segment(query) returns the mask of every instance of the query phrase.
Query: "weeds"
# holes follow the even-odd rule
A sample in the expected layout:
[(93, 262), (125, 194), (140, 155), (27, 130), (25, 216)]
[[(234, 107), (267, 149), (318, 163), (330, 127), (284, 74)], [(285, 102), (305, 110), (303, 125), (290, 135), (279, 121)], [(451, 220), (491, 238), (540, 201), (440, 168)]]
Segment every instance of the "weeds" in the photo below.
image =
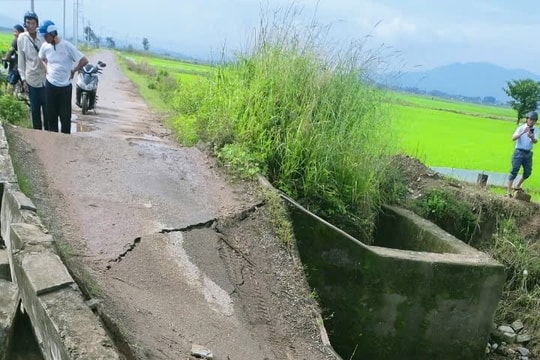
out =
[(421, 198), (412, 203), (412, 208), (421, 216), (437, 224), (442, 228), (462, 240), (469, 243), (473, 238), (477, 229), (479, 217), (466, 202), (460, 200), (452, 191), (442, 188), (435, 188), (428, 192)]
[(212, 144), (219, 159), (249, 176), (259, 173), (265, 175), (277, 188), (303, 203), (324, 217), (343, 216), (355, 219), (370, 219), (382, 202), (394, 200), (395, 192), (384, 193), (381, 187), (388, 165), (390, 118), (386, 117), (382, 106), (386, 93), (372, 85), (368, 77), (373, 56), (364, 57), (362, 44), (356, 44), (342, 53), (324, 51), (323, 29), (312, 26), (307, 29), (295, 27), (291, 18), (295, 13), (285, 11), (282, 17), (262, 24), (252, 49), (237, 55), (233, 61), (219, 65), (213, 75), (195, 84), (178, 87), (172, 103), (179, 117), (173, 123), (179, 126), (177, 133), (181, 142), (194, 143), (194, 134), (197, 140)]
[(293, 245), (293, 229), (284, 205), (281, 198), (278, 193), (272, 190), (266, 190), (263, 195), (270, 213), (269, 219), (270, 219), (272, 227), (281, 244), (285, 245), (288, 249)]
[[(494, 235), (494, 244), (488, 250), (493, 257), (504, 265), (506, 274), (506, 280), (502, 298), (496, 312), (497, 323), (505, 323), (519, 319), (526, 323), (530, 334), (537, 334), (540, 330), (540, 319), (538, 315), (540, 308), (540, 267), (539, 244), (535, 241), (529, 241), (520, 236), (516, 222), (511, 216), (500, 220), (498, 233)], [(533, 347), (538, 348), (538, 341), (534, 342)]]
[(13, 96), (8, 95), (0, 96), (0, 120), (2, 120), (18, 126), (25, 127), (29, 127), (29, 123), (28, 118), (29, 115), (28, 108), (25, 103), (19, 100)]

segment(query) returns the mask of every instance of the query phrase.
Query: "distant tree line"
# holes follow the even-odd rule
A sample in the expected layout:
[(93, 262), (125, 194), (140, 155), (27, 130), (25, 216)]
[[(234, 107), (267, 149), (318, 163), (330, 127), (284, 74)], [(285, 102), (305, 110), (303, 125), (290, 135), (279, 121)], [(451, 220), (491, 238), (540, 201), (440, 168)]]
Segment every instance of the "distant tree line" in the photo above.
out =
[[(90, 24), (83, 28), (85, 40), (87, 43), (99, 48), (101, 44), (102, 39), (95, 33)], [(106, 46), (111, 49), (116, 48), (116, 43), (112, 37), (105, 37)], [(142, 40), (142, 44), (144, 51), (149, 51), (150, 47), (150, 42), (145, 36)], [(134, 51), (134, 46), (130, 44), (126, 47), (128, 51)]]
[(404, 91), (406, 92), (428, 96), (458, 101), (473, 103), (491, 105), (505, 105), (504, 103), (500, 102), (493, 96), (487, 96), (483, 97), (477, 96), (467, 96), (456, 94), (449, 94), (445, 92), (437, 90), (433, 90), (429, 91), (422, 90), (416, 87), (393, 87), (394, 90)]

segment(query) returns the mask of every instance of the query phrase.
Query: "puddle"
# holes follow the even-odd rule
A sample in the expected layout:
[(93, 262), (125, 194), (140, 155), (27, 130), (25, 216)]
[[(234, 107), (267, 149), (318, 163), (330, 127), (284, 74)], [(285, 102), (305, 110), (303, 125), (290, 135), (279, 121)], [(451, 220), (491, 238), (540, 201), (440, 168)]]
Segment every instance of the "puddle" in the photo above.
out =
[(84, 132), (90, 132), (95, 130), (95, 126), (92, 125), (87, 122), (86, 121), (84, 117), (81, 117), (76, 114), (72, 114), (71, 121), (71, 133)]

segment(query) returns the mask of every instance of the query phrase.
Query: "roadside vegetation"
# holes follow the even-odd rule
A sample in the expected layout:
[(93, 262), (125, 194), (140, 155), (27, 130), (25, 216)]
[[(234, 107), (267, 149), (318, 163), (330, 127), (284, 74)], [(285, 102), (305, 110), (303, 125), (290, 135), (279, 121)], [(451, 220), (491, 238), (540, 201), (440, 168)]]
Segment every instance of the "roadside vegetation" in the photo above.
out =
[[(0, 70), (0, 121), (5, 121), (21, 127), (30, 127), (29, 116), (28, 106), (22, 101), (8, 94), (7, 87), (7, 71), (2, 67)], [(0, 33), (0, 59), (10, 49), (13, 36), (11, 33)]]

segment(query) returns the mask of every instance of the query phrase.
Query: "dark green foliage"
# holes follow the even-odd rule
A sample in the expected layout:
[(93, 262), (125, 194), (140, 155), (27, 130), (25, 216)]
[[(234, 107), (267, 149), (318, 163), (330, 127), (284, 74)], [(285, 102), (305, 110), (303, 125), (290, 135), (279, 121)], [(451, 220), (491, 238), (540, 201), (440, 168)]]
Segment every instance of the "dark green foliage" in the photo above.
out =
[(418, 214), (425, 218), (430, 220), (435, 223), (448, 232), (466, 242), (470, 242), (477, 228), (478, 219), (478, 215), (473, 212), (468, 204), (460, 200), (452, 191), (442, 188), (437, 188), (430, 191), (422, 197), (413, 202), (412, 206)]
[(509, 103), (513, 109), (517, 111), (517, 123), (521, 119), (525, 117), (527, 112), (533, 110), (537, 110), (537, 105), (540, 100), (540, 85), (535, 81), (531, 79), (524, 79), (522, 80), (513, 80), (507, 82), (507, 88), (503, 88), (507, 95), (513, 98)]
[[(157, 74), (157, 76), (150, 76), (151, 79), (148, 85), (150, 89), (158, 91), (164, 99), (170, 99), (173, 95), (178, 86), (178, 82), (169, 72), (164, 70), (160, 70)], [(146, 69), (147, 72), (151, 72), (155, 73), (155, 71), (152, 67), (152, 70)]]
[(28, 118), (29, 114), (27, 105), (23, 102), (12, 96), (6, 95), (0, 97), (0, 120), (5, 121), (20, 126), (25, 127), (29, 127), (29, 122)]

